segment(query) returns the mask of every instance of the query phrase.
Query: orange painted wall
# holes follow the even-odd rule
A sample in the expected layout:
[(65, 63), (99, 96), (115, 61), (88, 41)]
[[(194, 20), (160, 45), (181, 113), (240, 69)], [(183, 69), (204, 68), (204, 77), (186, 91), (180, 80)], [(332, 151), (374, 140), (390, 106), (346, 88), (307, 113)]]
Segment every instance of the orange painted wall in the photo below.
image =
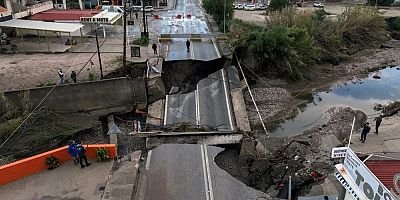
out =
[[(72, 159), (67, 152), (67, 146), (63, 147), (59, 148), (40, 154), (21, 160), (2, 166), (0, 166), (0, 186), (22, 178), (39, 172), (47, 169), (47, 165), (45, 163), (46, 158), (51, 156), (55, 156), (62, 163)], [(91, 144), (89, 145), (84, 145), (87, 151), (86, 152), (88, 159), (96, 159), (96, 150), (101, 147), (105, 148), (108, 150), (110, 158), (115, 158), (117, 154), (117, 150), (115, 144)]]

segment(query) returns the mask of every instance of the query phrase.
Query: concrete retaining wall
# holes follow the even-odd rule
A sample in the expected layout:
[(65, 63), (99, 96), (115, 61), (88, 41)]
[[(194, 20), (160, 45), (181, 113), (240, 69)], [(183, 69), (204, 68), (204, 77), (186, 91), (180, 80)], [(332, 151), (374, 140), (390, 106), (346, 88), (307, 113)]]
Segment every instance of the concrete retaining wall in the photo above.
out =
[(17, 107), (22, 108), (25, 110), (30, 110), (36, 107), (45, 96), (52, 90), (53, 90), (47, 98), (43, 101), (40, 107), (46, 107), (57, 112), (63, 113), (82, 112), (89, 112), (95, 115), (103, 115), (112, 112), (122, 112), (131, 110), (134, 104), (142, 103), (146, 104), (146, 93), (144, 79), (141, 79), (132, 81), (125, 78), (114, 78), (116, 79), (111, 79), (73, 84), (66, 84), (57, 86), (53, 89), (53, 86), (14, 91), (9, 91), (4, 93), (3, 101), (13, 105), (7, 105), (8, 109)]

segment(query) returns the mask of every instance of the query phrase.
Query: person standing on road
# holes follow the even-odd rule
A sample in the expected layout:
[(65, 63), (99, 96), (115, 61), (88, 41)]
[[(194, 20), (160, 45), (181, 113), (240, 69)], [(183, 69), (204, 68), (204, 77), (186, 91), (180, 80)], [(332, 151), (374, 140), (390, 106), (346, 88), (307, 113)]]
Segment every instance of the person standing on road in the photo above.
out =
[[(92, 163), (88, 163), (86, 155), (86, 150), (83, 145), (79, 142), (77, 146), (77, 151), (79, 158), (79, 162), (81, 166), (81, 168), (84, 168), (86, 166), (90, 166), (91, 164)], [(83, 164), (83, 160), (84, 160), (86, 165)]]
[(366, 137), (370, 130), (369, 124), (367, 121), (366, 123), (363, 127), (361, 134), (361, 140), (360, 138), (361, 143), (364, 143), (366, 139)]
[(157, 45), (154, 43), (152, 46), (152, 48), (154, 52), (154, 54), (157, 54)]
[(378, 129), (381, 124), (382, 120), (382, 117), (384, 116), (380, 115), (373, 120), (376, 121), (375, 133), (378, 134)]
[(79, 159), (77, 151), (77, 146), (74, 140), (70, 140), (69, 143), (67, 151), (70, 155), (73, 160), (75, 165), (77, 165), (79, 163)]
[(61, 69), (59, 69), (58, 74), (60, 79), (60, 83), (63, 84), (64, 82), (64, 74)]
[(190, 42), (188, 38), (186, 42), (187, 52), (191, 51), (190, 50)]
[(136, 19), (138, 19), (138, 12), (136, 10), (135, 15)]
[(71, 74), (71, 78), (75, 84), (77, 81), (76, 80), (76, 76), (77, 76), (75, 71), (72, 71)]

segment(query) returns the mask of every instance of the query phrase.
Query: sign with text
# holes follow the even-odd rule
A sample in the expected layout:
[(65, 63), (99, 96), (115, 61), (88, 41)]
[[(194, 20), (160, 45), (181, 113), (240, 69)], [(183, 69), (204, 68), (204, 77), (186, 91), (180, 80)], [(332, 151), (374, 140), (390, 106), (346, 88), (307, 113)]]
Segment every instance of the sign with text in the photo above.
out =
[(374, 200), (396, 200), (397, 198), (393, 196), (390, 192), (380, 181), (357, 156), (352, 150), (348, 148), (346, 152), (346, 156), (343, 165), (346, 171), (353, 180), (360, 191), (364, 194), (367, 199)]
[(80, 21), (84, 23), (107, 23), (109, 22), (109, 18), (105, 17), (80, 17)]
[(346, 155), (347, 147), (338, 147), (336, 148), (332, 148), (331, 157), (332, 158), (344, 158)]

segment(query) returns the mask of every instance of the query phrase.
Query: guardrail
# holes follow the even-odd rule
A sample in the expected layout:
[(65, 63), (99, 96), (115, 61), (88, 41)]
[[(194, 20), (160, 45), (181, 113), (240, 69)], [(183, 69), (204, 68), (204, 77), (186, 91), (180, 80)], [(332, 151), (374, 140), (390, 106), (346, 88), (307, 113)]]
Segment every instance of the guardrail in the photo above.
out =
[[(27, 158), (14, 162), (6, 165), (0, 166), (0, 186), (34, 174), (44, 170), (49, 169), (45, 162), (47, 157), (53, 156), (57, 158), (61, 163), (71, 160), (70, 156), (67, 152), (67, 146), (59, 148), (43, 153)], [(116, 144), (90, 144), (88, 145), (83, 145), (86, 149), (86, 154), (88, 159), (96, 159), (96, 150), (99, 148), (105, 148), (108, 150), (110, 158), (116, 158), (117, 154)]]

